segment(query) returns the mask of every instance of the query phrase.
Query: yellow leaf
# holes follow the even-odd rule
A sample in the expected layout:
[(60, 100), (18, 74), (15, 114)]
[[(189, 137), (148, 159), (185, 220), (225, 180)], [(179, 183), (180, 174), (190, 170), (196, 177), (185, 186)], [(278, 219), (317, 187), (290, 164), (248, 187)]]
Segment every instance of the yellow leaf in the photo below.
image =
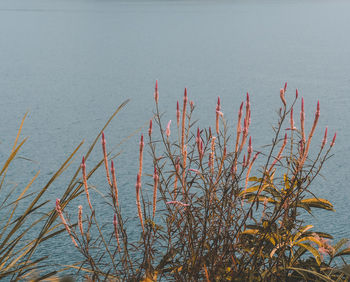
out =
[(333, 208), (333, 206), (328, 200), (319, 198), (311, 198), (309, 199), (305, 199), (300, 202), (303, 204), (305, 204), (309, 206), (310, 207), (321, 208), (323, 209), (335, 211)]
[(304, 248), (313, 254), (314, 258), (315, 258), (318, 265), (322, 264), (321, 263), (320, 255), (317, 249), (316, 249), (310, 245), (309, 244), (305, 244), (299, 243), (298, 245)]

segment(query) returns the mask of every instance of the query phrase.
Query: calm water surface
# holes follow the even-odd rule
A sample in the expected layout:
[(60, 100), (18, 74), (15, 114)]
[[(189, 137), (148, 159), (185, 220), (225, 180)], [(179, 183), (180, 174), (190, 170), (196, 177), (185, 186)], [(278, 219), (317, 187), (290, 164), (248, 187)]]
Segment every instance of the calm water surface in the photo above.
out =
[[(117, 144), (152, 117), (154, 80), (159, 79), (161, 107), (168, 112), (166, 119), (175, 119), (176, 100), (181, 98), (184, 86), (188, 87), (190, 98), (197, 106), (196, 116), (204, 124), (214, 122), (216, 97), (220, 94), (226, 119), (233, 121), (245, 92), (250, 91), (252, 107), (252, 133), (255, 149), (270, 142), (273, 122), (279, 105), (279, 88), (288, 80), (288, 98), (294, 97), (295, 87), (305, 99), (308, 120), (313, 119), (317, 98), (321, 104), (320, 130), (316, 133), (315, 140), (320, 139), (324, 127), (328, 125), (330, 133), (339, 132), (334, 155), (322, 172), (327, 181), (320, 179), (313, 188), (317, 194), (332, 201), (337, 213), (315, 213), (314, 224), (338, 237), (350, 237), (348, 204), (350, 200), (349, 180), (350, 136), (349, 120), (350, 66), (350, 2), (346, 1), (106, 1), (76, 1), (4, 0), (0, 2), (0, 142), (0, 157), (4, 159), (14, 138), (22, 115), (29, 109), (30, 114), (24, 128), (24, 135), (31, 137), (20, 155), (36, 162), (32, 163), (18, 159), (16, 169), (7, 178), (24, 186), (39, 168), (42, 174), (33, 189), (41, 187), (81, 140), (85, 139), (86, 143), (72, 167), (77, 168), (80, 159), (109, 116), (123, 100), (130, 98), (131, 102), (106, 131), (109, 146)], [(117, 160), (120, 195), (126, 213), (133, 217), (135, 210), (134, 186), (137, 167), (138, 134), (115, 150), (124, 152)], [(51, 188), (45, 198), (53, 200), (62, 194), (72, 175), (72, 170), (68, 170)], [(73, 252), (63, 246), (63, 241), (55, 241), (45, 251), (58, 257), (64, 250), (69, 258)], [(91, 166), (101, 156), (99, 146), (91, 157)], [(96, 185), (104, 182), (102, 172), (91, 181)], [(102, 214), (104, 204), (96, 203)]]

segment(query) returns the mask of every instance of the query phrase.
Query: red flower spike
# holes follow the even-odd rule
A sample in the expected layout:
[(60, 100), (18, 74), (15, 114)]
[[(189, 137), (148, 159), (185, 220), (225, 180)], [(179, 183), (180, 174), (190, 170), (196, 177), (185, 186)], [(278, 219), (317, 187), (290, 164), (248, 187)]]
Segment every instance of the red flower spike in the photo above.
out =
[(326, 126), (324, 137), (322, 141), (321, 148), (323, 148), (327, 141), (327, 130), (328, 130)]
[(243, 108), (244, 102), (242, 102), (240, 106), (239, 114), (242, 115)]
[(284, 92), (286, 92), (287, 86), (287, 82), (285, 82), (284, 88)]
[(304, 114), (304, 100), (302, 96), (301, 105), (301, 110)]
[(176, 112), (177, 124), (178, 128), (179, 127), (180, 121), (180, 112), (179, 105), (179, 101), (177, 101), (177, 108)]
[(284, 97), (285, 90), (284, 89), (280, 89), (280, 98), (284, 106), (285, 107), (286, 107), (286, 103), (285, 96)]
[(112, 184), (110, 178), (108, 165), (107, 152), (106, 145), (106, 141), (105, 136), (103, 131), (102, 133), (102, 147), (104, 159), (104, 163), (106, 172), (106, 177), (109, 185), (112, 186)]
[(158, 103), (159, 97), (158, 84), (158, 80), (156, 80), (155, 88), (154, 97), (156, 103)]
[(112, 159), (111, 162), (111, 171), (113, 183), (112, 181), (112, 187), (114, 191), (114, 192), (115, 197), (116, 205), (119, 209), (118, 193), (117, 182), (115, 172), (114, 163)]
[(331, 143), (330, 146), (331, 147), (333, 147), (336, 139), (336, 133), (335, 133)]
[(104, 132), (102, 132), (102, 141), (101, 139), (102, 145), (106, 144)]
[(148, 132), (150, 138), (152, 134), (152, 120), (151, 118), (149, 125), (149, 129)]
[(218, 99), (216, 109), (216, 133), (219, 134), (219, 124), (220, 108), (220, 97), (218, 97)]

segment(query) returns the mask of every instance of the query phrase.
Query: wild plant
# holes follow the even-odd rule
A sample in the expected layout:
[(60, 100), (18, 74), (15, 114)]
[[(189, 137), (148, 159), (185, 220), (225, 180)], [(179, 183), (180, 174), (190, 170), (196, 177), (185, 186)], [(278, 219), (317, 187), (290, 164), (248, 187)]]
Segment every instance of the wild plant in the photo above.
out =
[[(109, 204), (103, 212), (94, 209), (94, 198), (90, 198), (86, 158), (81, 161), (81, 183), (76, 189), (76, 195), (84, 191), (88, 207), (88, 211), (83, 211), (80, 205), (77, 210), (78, 218), (77, 225), (70, 224), (66, 219), (60, 199), (56, 201), (56, 210), (74, 246), (85, 258), (78, 264), (74, 265), (80, 275), (85, 273), (90, 280), (141, 281), (285, 281), (348, 279), (349, 273), (343, 256), (350, 254), (346, 238), (333, 245), (329, 240), (333, 238), (330, 234), (313, 230), (313, 226), (306, 223), (302, 215), (303, 211), (310, 213), (315, 209), (333, 210), (333, 205), (327, 200), (315, 195), (311, 185), (328, 159), (336, 138), (336, 133), (327, 145), (327, 127), (323, 139), (318, 141), (313, 138), (320, 116), (320, 105), (318, 101), (310, 131), (306, 132), (304, 102), (301, 97), (300, 119), (293, 119), (299, 96), (297, 89), (294, 98), (286, 99), (287, 83), (280, 91), (281, 106), (274, 130), (272, 143), (262, 151), (253, 149), (253, 139), (250, 134), (251, 114), (250, 97), (248, 93), (244, 102), (240, 104), (234, 135), (230, 136), (231, 129), (224, 117), (221, 101), (219, 97), (215, 108), (215, 128), (198, 128), (193, 120), (195, 108), (185, 89), (181, 110), (179, 101), (176, 106), (176, 124), (164, 119), (164, 113), (160, 112), (158, 82), (154, 94), (155, 108), (148, 130), (146, 145), (153, 160), (153, 167), (143, 168), (146, 136), (141, 135), (139, 149), (139, 167), (136, 175), (136, 205), (132, 207), (119, 203), (116, 170), (113, 161), (109, 163), (105, 137), (102, 132), (102, 143), (103, 161), (107, 181)], [(125, 209), (133, 209), (139, 221), (139, 240), (130, 241), (131, 234), (128, 230), (128, 220), (124, 215)], [(96, 213), (103, 213), (110, 218), (109, 227), (105, 228), (96, 219)]]

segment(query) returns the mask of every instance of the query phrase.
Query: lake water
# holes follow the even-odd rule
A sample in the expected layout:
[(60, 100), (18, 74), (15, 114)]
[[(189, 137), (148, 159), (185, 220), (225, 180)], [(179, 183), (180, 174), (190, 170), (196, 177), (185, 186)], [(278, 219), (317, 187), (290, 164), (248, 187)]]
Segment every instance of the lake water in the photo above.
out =
[[(350, 200), (349, 179), (350, 97), (350, 1), (174, 1), (52, 0), (1, 0), (0, 5), (0, 142), (0, 157), (4, 159), (13, 141), (22, 116), (28, 109), (30, 113), (22, 135), (30, 137), (20, 156), (36, 161), (32, 163), (21, 159), (17, 160), (17, 169), (7, 177), (23, 186), (40, 168), (41, 176), (33, 189), (42, 187), (82, 138), (87, 141), (72, 167), (77, 167), (82, 156), (108, 118), (122, 101), (128, 98), (132, 100), (106, 131), (108, 146), (116, 145), (132, 132), (145, 124), (152, 117), (154, 81), (159, 80), (161, 107), (167, 112), (167, 119), (175, 119), (176, 100), (182, 98), (184, 86), (188, 88), (190, 97), (197, 107), (196, 116), (205, 124), (214, 122), (216, 98), (220, 94), (226, 119), (235, 122), (238, 107), (246, 92), (250, 92), (252, 107), (252, 130), (254, 148), (258, 149), (271, 141), (271, 125), (276, 119), (275, 111), (280, 107), (279, 88), (288, 80), (287, 98), (294, 97), (295, 87), (305, 99), (309, 127), (319, 98), (321, 105), (321, 116), (315, 140), (320, 139), (326, 125), (332, 135), (337, 130), (338, 136), (333, 158), (326, 164), (323, 175), (327, 181), (321, 179), (313, 189), (316, 194), (333, 201), (337, 213), (315, 213), (314, 224), (338, 237), (350, 237), (348, 204)], [(124, 153), (116, 160), (122, 204), (131, 216), (135, 211), (134, 189), (137, 167), (138, 134), (118, 147)], [(62, 194), (72, 175), (72, 168), (53, 184), (45, 198), (54, 200)], [(73, 251), (67, 250), (62, 241), (59, 246), (52, 246), (47, 250), (57, 256), (64, 251), (71, 257)], [(93, 163), (101, 154), (99, 146), (91, 157)], [(102, 171), (92, 184), (96, 185), (104, 181)]]

